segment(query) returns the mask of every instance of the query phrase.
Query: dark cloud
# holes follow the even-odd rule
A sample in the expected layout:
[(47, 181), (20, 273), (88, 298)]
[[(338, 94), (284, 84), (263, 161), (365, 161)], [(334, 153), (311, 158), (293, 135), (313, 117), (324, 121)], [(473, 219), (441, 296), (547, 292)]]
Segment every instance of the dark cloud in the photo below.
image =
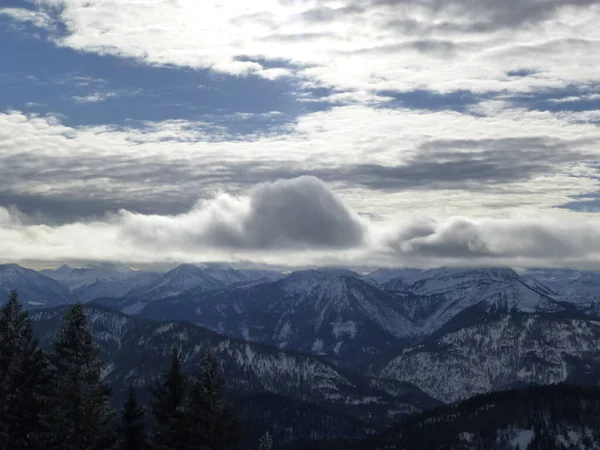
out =
[(362, 14), (369, 9), (363, 5), (355, 3), (339, 8), (332, 8), (324, 6), (310, 9), (300, 14), (300, 19), (312, 22), (321, 23), (326, 23), (340, 19), (346, 19)]
[(316, 170), (315, 175), (327, 181), (340, 181), (347, 180), (376, 190), (425, 189), (485, 189), (486, 187), (526, 181), (543, 174), (554, 174), (558, 167), (590, 160), (594, 156), (576, 148), (586, 141), (574, 142), (548, 139), (540, 137), (520, 138), (469, 140), (433, 140), (421, 145), (415, 155), (401, 165), (389, 166), (366, 164), (338, 168), (334, 171)]
[(446, 57), (453, 56), (462, 49), (467, 48), (465, 44), (461, 44), (453, 41), (436, 39), (419, 39), (415, 40), (393, 44), (376, 46), (359, 50), (354, 50), (349, 53), (356, 54), (365, 54), (386, 55), (411, 50), (432, 56), (441, 57)]
[[(339, 20), (344, 20), (378, 8), (386, 8), (387, 19), (387, 27), (392, 30), (397, 30), (403, 34), (422, 35), (434, 33), (481, 33), (492, 32), (502, 28), (515, 28), (553, 18), (560, 8), (571, 7), (585, 8), (600, 3), (600, 0), (425, 0), (352, 0), (347, 6), (340, 8), (321, 6), (306, 11), (302, 16), (304, 20), (319, 23), (327, 23)], [(431, 16), (422, 22), (406, 15), (406, 7), (416, 6), (428, 10)]]
[(335, 36), (328, 33), (275, 33), (270, 35), (269, 35), (264, 38), (265, 41), (286, 42), (294, 41), (307, 43), (307, 41), (315, 40), (323, 38), (334, 38)]
[(579, 7), (583, 8), (600, 3), (600, 0), (508, 0), (504, 1), (490, 0), (373, 0), (370, 6), (389, 6), (391, 12), (398, 8), (397, 16), (390, 21), (390, 25), (397, 24), (403, 17), (402, 6), (415, 4), (429, 9), (431, 13), (436, 15), (443, 19), (445, 15), (460, 16), (463, 20), (459, 23), (439, 21), (431, 26), (436, 28), (440, 31), (473, 32), (484, 32), (493, 31), (499, 28), (509, 28), (537, 22), (552, 18), (560, 8), (569, 7)]

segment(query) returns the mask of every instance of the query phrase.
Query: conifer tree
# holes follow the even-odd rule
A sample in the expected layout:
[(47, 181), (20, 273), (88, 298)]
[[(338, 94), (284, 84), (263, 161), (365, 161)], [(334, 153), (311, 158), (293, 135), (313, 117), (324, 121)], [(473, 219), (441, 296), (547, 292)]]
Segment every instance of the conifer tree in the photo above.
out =
[(273, 439), (272, 434), (268, 431), (260, 438), (259, 443), (259, 450), (272, 450), (273, 448)]
[(128, 394), (123, 407), (119, 429), (119, 450), (147, 450), (147, 438), (144, 426), (144, 409), (138, 404), (134, 389), (132, 385), (129, 386)]
[(207, 351), (201, 363), (199, 372), (194, 376), (188, 403), (187, 414), (189, 422), (190, 440), (197, 448), (208, 448), (212, 450), (228, 450), (234, 448), (241, 436), (241, 421), (229, 403), (224, 401), (223, 394), (224, 380), (221, 373), (218, 360), (212, 351)]
[(152, 398), (151, 407), (155, 422), (153, 426), (151, 444), (152, 450), (176, 450), (185, 449), (188, 441), (188, 434), (186, 428), (185, 414), (186, 380), (181, 370), (181, 363), (178, 350), (173, 349), (169, 368), (163, 376), (159, 385), (151, 390)]
[(45, 356), (34, 338), (28, 313), (23, 311), (18, 301), (17, 293), (13, 291), (8, 301), (0, 311), (0, 449), (41, 449), (46, 447), (48, 436), (47, 422), (49, 409), (47, 393), (48, 388)]
[(100, 380), (103, 364), (99, 358), (99, 349), (95, 344), (88, 328), (83, 306), (78, 303), (71, 307), (66, 313), (53, 343), (53, 352), (49, 355), (52, 380), (52, 388), (55, 399), (53, 411), (54, 417), (53, 427), (55, 434), (54, 448), (62, 450), (105, 450), (114, 444), (114, 430), (112, 426), (113, 412), (110, 406), (111, 389)]

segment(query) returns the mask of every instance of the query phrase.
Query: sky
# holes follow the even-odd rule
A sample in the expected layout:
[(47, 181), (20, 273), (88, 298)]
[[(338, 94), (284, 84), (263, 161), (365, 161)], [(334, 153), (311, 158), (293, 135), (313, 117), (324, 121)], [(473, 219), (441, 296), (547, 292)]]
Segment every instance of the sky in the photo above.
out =
[(138, 266), (175, 262), (308, 266), (314, 265), (426, 267), (441, 266), (582, 267), (600, 269), (600, 22), (600, 0), (228, 0), (1, 0), (0, 13), (0, 260), (31, 266), (66, 263), (117, 262)]

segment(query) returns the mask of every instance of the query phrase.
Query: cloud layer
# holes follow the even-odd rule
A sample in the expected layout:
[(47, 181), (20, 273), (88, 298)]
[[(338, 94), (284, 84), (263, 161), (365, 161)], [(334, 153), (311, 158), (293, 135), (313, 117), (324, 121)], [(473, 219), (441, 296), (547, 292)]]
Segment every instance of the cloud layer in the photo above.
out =
[(442, 219), (398, 215), (395, 220), (379, 222), (361, 218), (322, 182), (312, 176), (257, 185), (247, 196), (232, 196), (223, 192), (211, 200), (200, 202), (187, 213), (176, 215), (146, 215), (123, 210), (99, 220), (77, 222), (56, 226), (27, 224), (27, 217), (14, 210), (0, 207), (0, 251), (8, 260), (48, 262), (69, 261), (99, 261), (141, 264), (181, 261), (199, 262), (251, 260), (256, 263), (299, 266), (309, 264), (413, 266), (455, 265), (570, 266), (600, 266), (600, 220), (591, 218), (570, 223), (550, 217), (514, 217), (499, 219), (471, 219), (459, 216)]
[[(595, 84), (600, 57), (596, 51), (600, 34), (596, 25), (600, 17), (597, 0), (455, 0), (451, 1), (427, 0), (322, 0), (231, 2), (184, 0), (174, 2), (138, 1), (40, 0), (35, 3), (41, 8), (37, 13), (6, 9), (3, 14), (50, 29), (61, 29), (62, 33), (53, 33), (53, 40), (57, 45), (87, 52), (133, 58), (149, 64), (211, 69), (218, 72), (236, 75), (251, 74), (269, 79), (295, 75), (308, 85), (326, 86), (355, 94), (357, 100), (384, 90), (406, 91), (420, 89), (448, 92), (465, 89), (481, 92), (529, 92), (537, 89)], [(514, 76), (525, 70), (530, 76)]]
[(360, 106), (346, 106), (306, 115), (281, 132), (240, 138), (226, 133), (219, 135), (205, 122), (169, 121), (145, 124), (140, 128), (122, 128), (107, 126), (73, 128), (65, 126), (56, 117), (28, 115), (17, 111), (0, 114), (0, 206), (15, 205), (28, 215), (45, 217), (44, 223), (54, 224), (101, 217), (106, 213), (125, 209), (136, 213), (166, 215), (186, 212), (200, 199), (212, 197), (217, 190), (240, 193), (261, 182), (311, 175), (325, 180), (355, 211), (390, 218), (400, 209), (408, 214), (449, 216), (459, 214), (478, 217), (505, 214), (520, 208), (543, 211), (572, 201), (574, 197), (598, 191), (597, 167), (593, 164), (600, 156), (600, 128), (581, 113), (557, 114), (511, 107), (500, 102), (476, 105), (477, 114), (401, 109), (391, 110)]

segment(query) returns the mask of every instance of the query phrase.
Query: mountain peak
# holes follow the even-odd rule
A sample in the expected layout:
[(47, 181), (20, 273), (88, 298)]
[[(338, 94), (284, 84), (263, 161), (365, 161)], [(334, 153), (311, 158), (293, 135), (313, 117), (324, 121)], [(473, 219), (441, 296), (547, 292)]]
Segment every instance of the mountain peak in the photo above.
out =
[(57, 268), (56, 271), (58, 273), (68, 273), (72, 271), (73, 270), (69, 265), (65, 264), (64, 264)]

